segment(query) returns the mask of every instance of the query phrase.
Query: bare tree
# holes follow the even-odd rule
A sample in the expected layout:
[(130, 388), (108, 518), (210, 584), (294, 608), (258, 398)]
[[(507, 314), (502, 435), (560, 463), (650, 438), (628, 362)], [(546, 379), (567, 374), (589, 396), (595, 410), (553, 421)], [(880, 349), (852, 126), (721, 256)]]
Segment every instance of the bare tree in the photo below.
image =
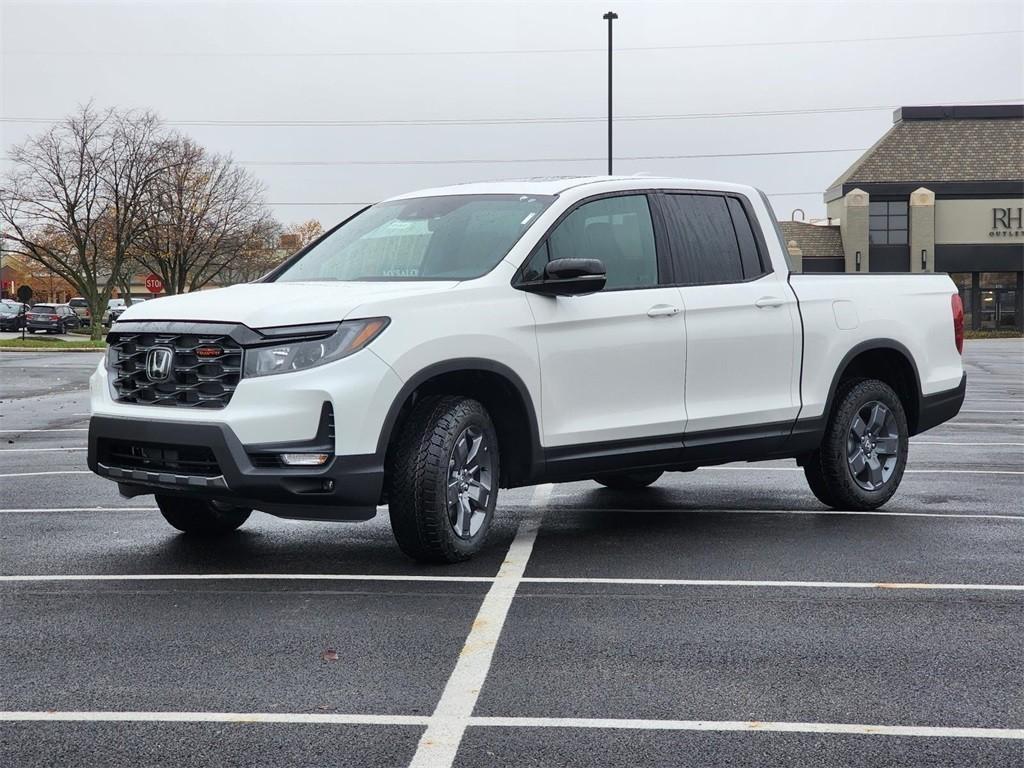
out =
[(127, 254), (147, 226), (142, 204), (164, 161), (158, 118), (152, 113), (100, 111), (87, 104), (43, 134), (30, 138), (10, 151), (12, 166), (0, 185), (0, 220), (4, 250), (30, 257), (71, 284), (88, 303), (92, 318), (92, 338), (102, 337), (101, 318)]
[(323, 232), (322, 224), (317, 219), (310, 219), (300, 223), (293, 223), (285, 227), (281, 239), (281, 246), (292, 253), (302, 249), (321, 236)]
[(222, 280), (263, 244), (272, 221), (264, 205), (262, 184), (246, 170), (233, 162), (230, 157), (211, 154), (186, 136), (175, 136), (167, 148), (169, 161), (147, 195), (147, 217), (150, 223), (137, 245), (135, 256), (138, 262), (161, 277), (167, 293), (173, 294), (196, 290), (218, 279)]

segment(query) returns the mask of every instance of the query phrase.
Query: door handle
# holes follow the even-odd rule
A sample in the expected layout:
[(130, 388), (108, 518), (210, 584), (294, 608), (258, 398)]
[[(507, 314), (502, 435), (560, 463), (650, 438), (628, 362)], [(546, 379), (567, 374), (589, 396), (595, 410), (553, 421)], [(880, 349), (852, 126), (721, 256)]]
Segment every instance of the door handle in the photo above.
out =
[(681, 309), (672, 305), (660, 304), (651, 307), (647, 312), (648, 317), (674, 316), (680, 313)]
[(773, 308), (781, 306), (785, 303), (783, 299), (776, 297), (762, 297), (755, 301), (755, 306), (759, 308)]

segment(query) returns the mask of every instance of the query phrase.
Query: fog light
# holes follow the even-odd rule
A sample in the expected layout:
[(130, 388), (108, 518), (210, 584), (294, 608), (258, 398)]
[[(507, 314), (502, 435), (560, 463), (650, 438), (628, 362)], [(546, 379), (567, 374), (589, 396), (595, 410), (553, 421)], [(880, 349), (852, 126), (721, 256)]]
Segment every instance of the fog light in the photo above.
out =
[(325, 454), (319, 453), (315, 454), (311, 453), (291, 453), (289, 454), (281, 454), (280, 457), (282, 463), (288, 466), (317, 466), (325, 464), (330, 457), (330, 454)]

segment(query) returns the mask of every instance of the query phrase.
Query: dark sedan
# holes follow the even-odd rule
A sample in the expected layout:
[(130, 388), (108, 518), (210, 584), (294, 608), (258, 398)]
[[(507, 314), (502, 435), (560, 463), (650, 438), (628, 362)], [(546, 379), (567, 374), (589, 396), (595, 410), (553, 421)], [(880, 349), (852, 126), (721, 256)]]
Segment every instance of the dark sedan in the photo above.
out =
[(79, 318), (68, 305), (38, 304), (30, 308), (26, 316), (27, 322), (27, 328), (28, 332), (43, 331), (49, 333), (67, 333), (69, 329), (76, 328), (80, 325)]
[(0, 331), (5, 330), (19, 330), (25, 325), (25, 315), (28, 308), (24, 303), (4, 299), (0, 303)]

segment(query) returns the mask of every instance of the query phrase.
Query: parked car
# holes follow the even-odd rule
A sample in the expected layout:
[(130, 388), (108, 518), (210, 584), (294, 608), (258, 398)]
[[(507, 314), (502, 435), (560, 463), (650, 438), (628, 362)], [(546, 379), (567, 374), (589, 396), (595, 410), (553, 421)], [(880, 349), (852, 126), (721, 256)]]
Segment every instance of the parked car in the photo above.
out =
[(0, 330), (19, 330), (25, 326), (25, 316), (29, 305), (19, 302), (5, 299), (0, 301)]
[(85, 298), (78, 297), (70, 299), (67, 304), (79, 318), (83, 325), (88, 323), (91, 318), (91, 311)]
[[(113, 324), (127, 308), (124, 299), (111, 299), (108, 303), (108, 307), (102, 319), (103, 325), (108, 326)], [(133, 305), (140, 303), (146, 300), (139, 298), (132, 300)]]
[(386, 502), (395, 536), (404, 552), (423, 561), (458, 561), (479, 551), (492, 525), (499, 488), (591, 479), (621, 492), (640, 491), (668, 471), (687, 471), (724, 462), (795, 458), (818, 500), (837, 509), (872, 510), (895, 493), (906, 467), (910, 438), (957, 415), (967, 387), (962, 363), (963, 313), (956, 287), (946, 274), (794, 274), (769, 201), (758, 189), (736, 184), (663, 178), (599, 177), (463, 185), (400, 196), (367, 208), (255, 283), (170, 297), (127, 309), (109, 336), (109, 351), (93, 377), (88, 460), (91, 470), (118, 483), (123, 496), (153, 494), (166, 521), (188, 534), (224, 533), (240, 526), (254, 508), (286, 518), (363, 521)]
[(26, 316), (26, 327), (28, 332), (43, 331), (49, 333), (65, 334), (71, 329), (81, 326), (81, 321), (74, 311), (66, 304), (37, 304), (30, 308)]
[(114, 310), (118, 310), (122, 311), (125, 306), (125, 300), (121, 298), (113, 299), (114, 298), (108, 300), (106, 308), (101, 318), (102, 325), (109, 326), (113, 321), (110, 316)]

